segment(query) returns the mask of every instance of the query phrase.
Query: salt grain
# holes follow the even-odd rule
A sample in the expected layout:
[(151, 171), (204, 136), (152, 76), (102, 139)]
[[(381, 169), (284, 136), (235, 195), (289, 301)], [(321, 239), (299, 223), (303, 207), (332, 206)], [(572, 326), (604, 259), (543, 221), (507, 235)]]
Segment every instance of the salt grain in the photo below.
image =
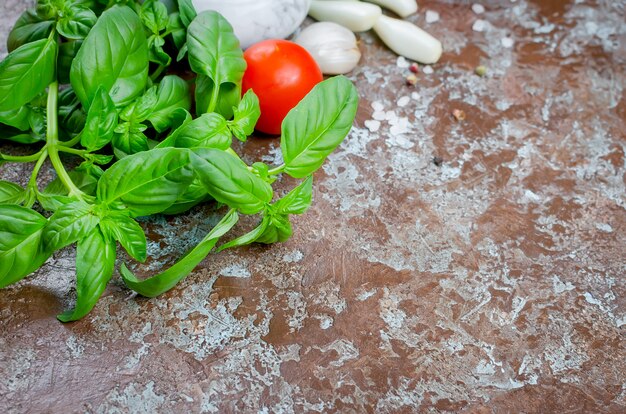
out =
[(377, 112), (382, 111), (383, 111), (384, 107), (384, 105), (379, 101), (372, 101), (371, 104), (372, 109)]
[(483, 20), (479, 19), (475, 21), (472, 27), (472, 30), (478, 32), (482, 32), (484, 31), (486, 27), (486, 22)]
[(386, 119), (384, 111), (375, 111), (372, 115), (372, 117), (373, 119), (381, 121)]
[(404, 96), (400, 98), (399, 98), (397, 102), (397, 104), (399, 107), (403, 107), (407, 105), (410, 101), (410, 97), (408, 96)]
[(411, 97), (411, 98), (415, 100), (419, 100), (420, 98), (420, 97), (419, 93), (415, 92), (412, 92)]
[(366, 120), (364, 123), (365, 127), (371, 132), (375, 132), (378, 131), (381, 125), (380, 121), (374, 120)]
[(427, 23), (433, 23), (439, 21), (440, 17), (438, 12), (429, 10), (427, 10), (425, 14), (425, 19)]
[(426, 74), (428, 75), (433, 73), (434, 71), (431, 66), (424, 66), (422, 69), (422, 73)]
[(514, 44), (514, 42), (512, 38), (508, 37), (505, 37), (501, 39), (501, 43), (503, 47), (507, 48), (511, 48)]
[(407, 68), (410, 66), (410, 62), (406, 60), (403, 56), (399, 56), (397, 59), (396, 63), (399, 68)]
[(471, 7), (474, 13), (477, 14), (481, 14), (485, 12), (485, 9), (483, 5), (479, 4), (473, 4)]

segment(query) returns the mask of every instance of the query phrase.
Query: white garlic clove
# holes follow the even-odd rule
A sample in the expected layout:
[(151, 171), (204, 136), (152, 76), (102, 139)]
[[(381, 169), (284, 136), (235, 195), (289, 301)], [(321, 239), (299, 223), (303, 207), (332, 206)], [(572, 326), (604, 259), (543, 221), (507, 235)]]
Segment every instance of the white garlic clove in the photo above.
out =
[(329, 75), (335, 75), (348, 73), (355, 68), (359, 61), (361, 56), (354, 33), (345, 27), (333, 22), (319, 22), (312, 24), (304, 29), (294, 40), (297, 43), (305, 48), (312, 56), (318, 64), (323, 73)]
[(370, 30), (382, 14), (380, 7), (373, 4), (354, 1), (345, 1), (313, 0), (309, 12), (310, 16), (319, 21), (328, 21), (337, 23), (346, 27), (354, 32), (358, 32)]
[(364, 0), (370, 2), (377, 4), (382, 7), (386, 8), (392, 11), (401, 17), (406, 17), (412, 14), (416, 13), (418, 8), (416, 0)]
[(397, 54), (424, 64), (431, 64), (438, 61), (442, 53), (442, 43), (426, 32), (410, 22), (392, 18), (382, 15), (378, 20), (374, 26), (374, 30), (385, 44)]

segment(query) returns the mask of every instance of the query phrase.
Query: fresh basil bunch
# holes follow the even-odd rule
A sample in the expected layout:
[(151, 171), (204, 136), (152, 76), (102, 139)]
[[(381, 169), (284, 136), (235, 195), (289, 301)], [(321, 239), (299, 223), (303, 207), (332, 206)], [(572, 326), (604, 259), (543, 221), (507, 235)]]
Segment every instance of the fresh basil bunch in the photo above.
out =
[[(241, 83), (246, 64), (231, 25), (215, 11), (196, 14), (189, 0), (179, 0), (176, 8), (154, 0), (39, 0), (37, 7), (24, 12), (11, 31), (8, 42), (10, 53), (0, 64), (0, 139), (39, 146), (39, 151), (27, 156), (0, 155), (2, 169), (11, 163), (35, 163), (27, 187), (0, 180), (0, 288), (17, 282), (40, 267), (54, 252), (76, 242), (76, 282), (77, 300), (74, 308), (57, 317), (64, 322), (80, 319), (93, 308), (114, 272), (117, 242), (137, 261), (146, 261), (146, 237), (136, 218), (156, 214), (179, 214), (202, 202), (213, 200), (229, 207), (229, 211), (196, 247), (168, 270), (141, 281), (123, 264), (120, 275), (129, 287), (144, 296), (155, 296), (172, 288), (206, 257), (223, 235), (233, 228), (241, 214), (260, 215), (260, 225), (249, 233), (220, 246), (219, 250), (256, 242), (267, 243), (283, 242), (291, 236), (290, 214), (303, 214), (311, 205), (312, 175), (347, 135), (355, 117), (358, 100), (355, 86), (344, 77), (335, 77), (318, 84), (283, 121), (281, 144), (285, 164), (272, 167), (258, 161), (249, 167), (231, 148), (232, 136), (244, 142), (252, 132), (260, 114), (258, 99), (251, 90), (241, 97)], [(271, 184), (281, 172), (304, 181), (282, 198), (275, 201)], [(163, 75), (171, 64), (184, 59), (197, 77), (189, 82), (174, 75)], [(41, 191), (36, 178), (46, 158), (50, 160), (58, 177)], [(59, 154), (72, 154), (83, 159), (78, 167), (68, 171)], [(191, 117), (192, 93), (194, 81), (196, 117)], [(36, 203), (51, 214), (47, 217), (32, 209)]]

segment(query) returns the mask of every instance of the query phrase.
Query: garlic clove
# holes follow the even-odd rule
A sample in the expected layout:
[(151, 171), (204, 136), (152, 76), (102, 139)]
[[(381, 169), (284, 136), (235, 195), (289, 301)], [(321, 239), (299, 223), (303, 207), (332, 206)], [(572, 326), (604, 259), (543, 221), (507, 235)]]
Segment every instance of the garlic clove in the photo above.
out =
[(354, 1), (347, 1), (313, 0), (309, 12), (310, 16), (319, 21), (328, 21), (337, 23), (346, 27), (354, 32), (358, 32), (370, 30), (382, 14), (380, 7), (373, 4)]
[(442, 43), (426, 32), (415, 25), (409, 22), (381, 15), (374, 26), (374, 30), (385, 44), (397, 54), (424, 64), (431, 64), (438, 61), (442, 53)]
[(392, 11), (401, 17), (406, 17), (412, 14), (416, 13), (418, 8), (416, 0), (364, 0), (366, 1), (374, 3), (380, 6), (388, 9)]
[(357, 40), (353, 32), (345, 27), (333, 22), (318, 22), (310, 25), (301, 31), (301, 33), (293, 40), (298, 44), (304, 47), (313, 57), (324, 74), (331, 75), (345, 74), (354, 69), (360, 60), (361, 53), (357, 45)]

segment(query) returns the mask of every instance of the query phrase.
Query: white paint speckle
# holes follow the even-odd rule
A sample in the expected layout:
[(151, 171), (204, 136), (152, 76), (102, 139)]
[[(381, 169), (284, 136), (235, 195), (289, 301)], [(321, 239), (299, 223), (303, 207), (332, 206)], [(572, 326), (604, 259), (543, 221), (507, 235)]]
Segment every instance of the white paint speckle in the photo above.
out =
[(303, 258), (304, 257), (303, 253), (299, 250), (295, 250), (289, 253), (288, 253), (283, 256), (283, 261), (290, 263), (300, 262)]
[(425, 14), (425, 19), (427, 23), (434, 23), (440, 20), (440, 16), (438, 12), (429, 10), (427, 10)]
[(420, 98), (420, 96), (418, 92), (412, 92), (411, 94), (411, 98), (414, 100), (419, 100)]
[(432, 74), (434, 71), (431, 66), (427, 65), (425, 65), (422, 69), (422, 73), (423, 73), (427, 75)]
[(598, 230), (608, 233), (612, 233), (613, 231), (613, 230), (612, 226), (606, 223), (596, 223), (595, 226)]
[(252, 276), (248, 268), (247, 263), (235, 263), (224, 268), (220, 271), (220, 275), (226, 277), (248, 278)]

